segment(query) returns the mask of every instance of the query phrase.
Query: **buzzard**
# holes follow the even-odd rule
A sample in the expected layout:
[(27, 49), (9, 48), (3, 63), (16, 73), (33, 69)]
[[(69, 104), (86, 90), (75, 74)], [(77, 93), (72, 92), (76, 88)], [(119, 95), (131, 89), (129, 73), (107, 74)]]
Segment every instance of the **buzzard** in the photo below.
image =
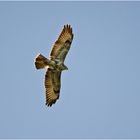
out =
[(58, 99), (59, 99), (61, 83), (61, 74), (63, 70), (68, 70), (67, 66), (64, 63), (65, 58), (69, 50), (73, 39), (73, 35), (72, 28), (70, 25), (64, 25), (64, 26), (58, 38), (54, 44), (51, 50), (51, 51), (49, 59), (48, 59), (41, 54), (38, 54), (35, 59), (35, 65), (36, 69), (40, 69), (47, 68), (47, 70), (45, 76), (45, 89), (46, 101), (46, 105), (51, 107), (56, 101)]

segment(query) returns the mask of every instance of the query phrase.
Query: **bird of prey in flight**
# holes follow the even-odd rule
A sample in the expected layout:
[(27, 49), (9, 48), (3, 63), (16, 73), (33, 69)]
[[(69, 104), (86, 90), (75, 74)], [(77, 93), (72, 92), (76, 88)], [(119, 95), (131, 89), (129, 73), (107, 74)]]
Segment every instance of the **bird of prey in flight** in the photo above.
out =
[(41, 54), (38, 54), (35, 59), (35, 65), (36, 69), (40, 69), (47, 68), (47, 70), (45, 76), (45, 91), (46, 101), (46, 105), (51, 107), (56, 101), (58, 99), (59, 99), (61, 84), (61, 74), (63, 70), (68, 70), (67, 66), (64, 63), (65, 58), (70, 48), (73, 38), (74, 34), (73, 36), (72, 27), (69, 25), (64, 25), (64, 26), (60, 34), (52, 47), (50, 54), (50, 55), (49, 59), (45, 57)]

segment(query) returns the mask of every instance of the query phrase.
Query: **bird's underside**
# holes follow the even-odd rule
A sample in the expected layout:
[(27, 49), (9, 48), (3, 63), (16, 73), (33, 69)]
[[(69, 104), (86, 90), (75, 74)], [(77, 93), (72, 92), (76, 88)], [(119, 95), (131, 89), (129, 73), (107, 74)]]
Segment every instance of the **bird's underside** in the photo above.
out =
[(65, 64), (57, 59), (55, 60), (56, 59), (52, 60), (51, 60), (45, 57), (41, 54), (39, 54), (36, 56), (35, 63), (36, 69), (40, 69), (44, 68), (48, 69), (49, 68), (51, 70), (56, 71), (54, 70), (59, 71), (67, 70), (68, 69), (66, 65), (63, 65)]
[(40, 53), (35, 59), (35, 63), (36, 69), (40, 69), (47, 68), (46, 74), (45, 77), (45, 86), (46, 104), (47, 106), (51, 106), (55, 103), (57, 99), (59, 99), (61, 84), (61, 74), (63, 70), (67, 70), (68, 69), (66, 65), (64, 63), (65, 58), (69, 50), (73, 39), (73, 35), (71, 26), (69, 25), (65, 25), (57, 40), (56, 41), (53, 46), (50, 55), (50, 59), (48, 59), (42, 55)]

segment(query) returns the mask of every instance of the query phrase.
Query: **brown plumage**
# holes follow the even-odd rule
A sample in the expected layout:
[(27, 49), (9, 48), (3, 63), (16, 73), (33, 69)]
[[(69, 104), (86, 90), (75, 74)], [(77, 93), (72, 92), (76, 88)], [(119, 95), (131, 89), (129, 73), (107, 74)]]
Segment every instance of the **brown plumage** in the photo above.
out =
[(68, 52), (70, 48), (70, 47), (73, 37), (72, 29), (70, 25), (65, 25), (62, 31), (57, 40), (52, 48), (50, 55), (51, 59), (56, 59), (56, 58), (58, 59), (62, 59), (63, 63), (64, 62), (66, 55)]
[(35, 61), (35, 65), (37, 69), (39, 69), (46, 68), (47, 66), (47, 71), (45, 77), (45, 86), (46, 100), (46, 104), (47, 106), (51, 106), (55, 103), (57, 99), (59, 99), (61, 83), (61, 73), (63, 70), (67, 70), (68, 68), (64, 65), (64, 61), (67, 54), (70, 48), (73, 38), (73, 34), (72, 29), (70, 25), (64, 25), (64, 26), (58, 38), (54, 44), (51, 51), (50, 55), (50, 59), (48, 59), (42, 55), (40, 54), (36, 57)]
[(60, 79), (61, 81), (60, 77), (61, 79), (61, 72), (54, 70), (54, 71), (50, 69), (48, 69), (45, 76), (45, 80), (46, 96), (46, 105), (51, 106), (53, 105), (51, 104), (54, 104), (59, 97), (61, 84)]

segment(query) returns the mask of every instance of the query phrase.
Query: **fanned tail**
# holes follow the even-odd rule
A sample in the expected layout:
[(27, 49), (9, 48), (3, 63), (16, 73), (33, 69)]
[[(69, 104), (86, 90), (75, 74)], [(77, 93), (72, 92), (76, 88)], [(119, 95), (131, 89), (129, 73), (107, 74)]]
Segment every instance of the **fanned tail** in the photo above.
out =
[(35, 65), (36, 69), (41, 69), (45, 68), (45, 67), (49, 62), (49, 60), (41, 54), (38, 54), (35, 59)]

